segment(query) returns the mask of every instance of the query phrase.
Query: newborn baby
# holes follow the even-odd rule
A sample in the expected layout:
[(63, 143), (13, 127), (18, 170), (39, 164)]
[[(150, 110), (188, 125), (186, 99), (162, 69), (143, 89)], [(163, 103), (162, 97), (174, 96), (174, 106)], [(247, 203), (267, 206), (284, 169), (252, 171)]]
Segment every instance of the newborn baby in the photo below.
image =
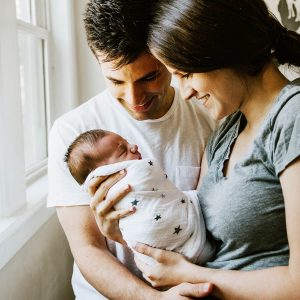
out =
[[(127, 209), (131, 206), (137, 207), (135, 213), (119, 220), (119, 225), (124, 239), (130, 248), (136, 242), (144, 243), (154, 247), (174, 251), (182, 254), (194, 263), (202, 263), (208, 260), (213, 254), (213, 247), (206, 239), (206, 231), (203, 218), (199, 204), (196, 191), (181, 192), (170, 180), (154, 158), (143, 159), (136, 145), (131, 145), (120, 136), (112, 132), (101, 130), (90, 130), (78, 136), (69, 147), (65, 156), (65, 160), (72, 175), (79, 184), (86, 190), (91, 179), (98, 176), (109, 175), (125, 169), (127, 173), (125, 177), (114, 185), (108, 192), (108, 196), (128, 184), (132, 185), (132, 191), (113, 207), (117, 210)], [(153, 263), (153, 259), (142, 254), (135, 252), (139, 257), (148, 263)]]

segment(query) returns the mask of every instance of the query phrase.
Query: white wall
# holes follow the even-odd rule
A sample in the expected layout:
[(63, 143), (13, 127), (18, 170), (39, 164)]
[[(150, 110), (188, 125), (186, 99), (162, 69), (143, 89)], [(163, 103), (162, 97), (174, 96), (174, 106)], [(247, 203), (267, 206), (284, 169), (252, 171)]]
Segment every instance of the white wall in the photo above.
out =
[(66, 239), (59, 224), (56, 216), (54, 216), (34, 235), (12, 260), (7, 263), (0, 271), (0, 299), (5, 300), (68, 300), (75, 299), (70, 284), (72, 267), (72, 259)]
[(87, 0), (76, 0), (75, 5), (76, 29), (76, 44), (77, 56), (78, 78), (78, 92), (79, 102), (83, 102), (89, 99), (104, 89), (105, 85), (103, 77), (101, 71), (101, 69), (96, 59), (87, 45), (83, 22), (83, 14)]

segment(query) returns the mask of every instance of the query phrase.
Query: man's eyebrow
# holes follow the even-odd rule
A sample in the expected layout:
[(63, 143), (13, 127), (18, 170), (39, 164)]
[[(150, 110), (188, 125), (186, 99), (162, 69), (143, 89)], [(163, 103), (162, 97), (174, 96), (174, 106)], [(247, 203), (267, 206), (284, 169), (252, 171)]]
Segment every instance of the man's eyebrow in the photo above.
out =
[(123, 81), (109, 76), (106, 76), (106, 78), (112, 81), (114, 81), (118, 82), (123, 83)]
[(160, 70), (159, 69), (152, 71), (140, 78), (135, 81), (142, 81), (148, 78), (149, 77), (151, 77), (157, 74)]
[[(158, 69), (153, 71), (152, 71), (148, 73), (140, 78), (137, 79), (136, 82), (145, 80), (146, 79), (149, 77), (156, 75), (158, 73), (159, 73), (160, 70)], [(106, 78), (112, 81), (120, 83), (124, 83), (124, 81), (114, 78), (110, 76), (106, 76)]]

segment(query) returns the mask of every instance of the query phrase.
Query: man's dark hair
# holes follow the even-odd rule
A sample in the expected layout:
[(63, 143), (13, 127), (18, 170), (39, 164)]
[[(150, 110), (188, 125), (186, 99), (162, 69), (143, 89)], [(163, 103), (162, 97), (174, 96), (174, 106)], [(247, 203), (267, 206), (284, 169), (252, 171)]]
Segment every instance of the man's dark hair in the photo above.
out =
[(94, 148), (97, 142), (99, 142), (107, 133), (106, 131), (99, 129), (87, 131), (79, 135), (71, 144), (68, 148), (64, 158), (64, 162), (66, 162), (71, 174), (74, 178), (79, 184), (83, 184), (87, 177), (89, 173), (93, 171), (97, 167), (97, 163), (101, 162), (101, 157), (95, 153)]
[(103, 62), (116, 61), (115, 65), (116, 69), (132, 62), (143, 52), (149, 52), (147, 45), (147, 40), (148, 26), (150, 22), (153, 9), (153, 6), (158, 0), (90, 0), (87, 5), (84, 15), (84, 22), (87, 38), (88, 45), (96, 56), (100, 54), (104, 56)]

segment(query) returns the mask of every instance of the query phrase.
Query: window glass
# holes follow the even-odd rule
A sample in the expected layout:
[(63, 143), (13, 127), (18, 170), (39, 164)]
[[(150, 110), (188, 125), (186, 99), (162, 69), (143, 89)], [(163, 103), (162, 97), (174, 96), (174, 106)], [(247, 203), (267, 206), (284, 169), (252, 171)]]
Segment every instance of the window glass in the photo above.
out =
[(18, 19), (31, 24), (34, 25), (45, 28), (47, 27), (46, 8), (46, 0), (15, 0), (16, 2), (16, 11), (17, 17)]
[(16, 0), (16, 12), (17, 18), (23, 21), (31, 23), (31, 1), (29, 0)]
[(37, 167), (43, 160), (47, 158), (47, 137), (46, 114), (45, 81), (44, 80), (45, 76), (44, 71), (44, 43), (42, 39), (38, 38), (31, 34), (20, 31), (18, 34), (20, 68), (21, 99), (22, 103), (23, 127), (24, 135), (25, 166), (26, 171), (29, 172)]
[(33, 6), (32, 13), (32, 20), (33, 24), (44, 28), (48, 27), (46, 25), (46, 1), (44, 0), (32, 0), (32, 8)]

